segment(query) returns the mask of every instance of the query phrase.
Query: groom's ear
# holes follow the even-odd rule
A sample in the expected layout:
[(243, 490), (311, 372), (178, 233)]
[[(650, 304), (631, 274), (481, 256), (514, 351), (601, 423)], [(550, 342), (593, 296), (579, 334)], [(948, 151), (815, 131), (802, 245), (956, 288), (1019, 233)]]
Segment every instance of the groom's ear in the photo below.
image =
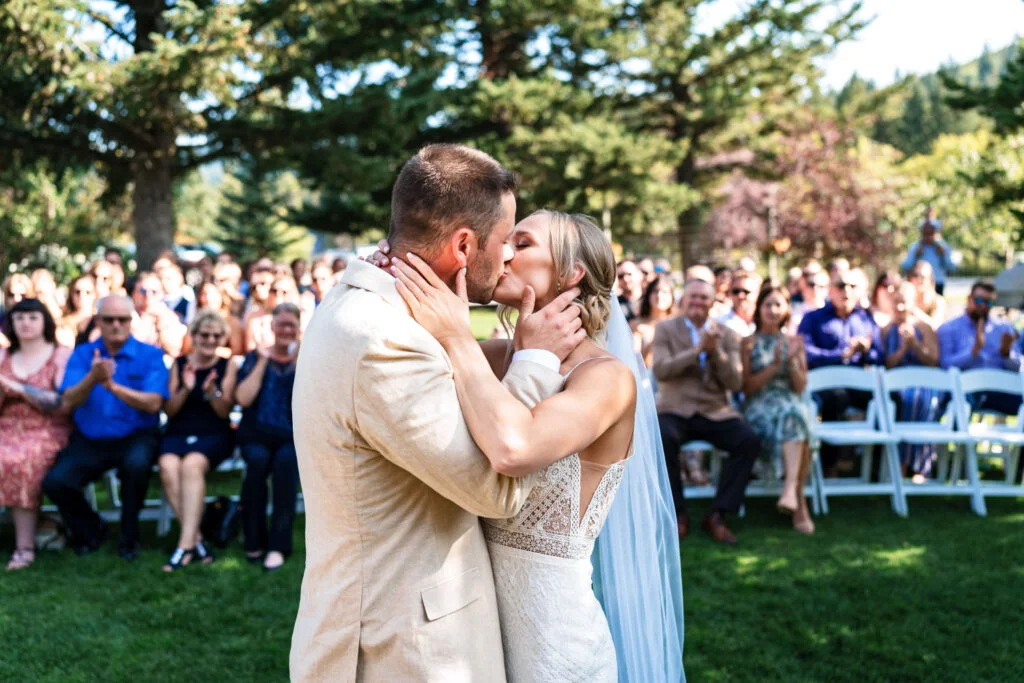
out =
[(467, 227), (459, 227), (452, 234), (449, 246), (453, 258), (459, 269), (467, 267), (471, 258), (473, 253), (477, 248), (477, 242), (476, 233)]

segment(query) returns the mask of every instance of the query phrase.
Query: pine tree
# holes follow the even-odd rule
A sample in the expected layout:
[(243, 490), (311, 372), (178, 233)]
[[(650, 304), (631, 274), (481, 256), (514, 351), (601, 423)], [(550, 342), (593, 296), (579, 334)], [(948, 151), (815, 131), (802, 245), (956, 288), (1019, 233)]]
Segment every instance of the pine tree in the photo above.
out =
[(304, 230), (288, 223), (286, 219), (289, 208), (297, 206), (301, 199), (296, 193), (298, 187), (294, 177), (271, 173), (252, 163), (238, 166), (223, 182), (226, 188), (217, 220), (216, 240), (224, 250), (233, 254), (241, 263), (261, 257), (281, 258), (289, 248), (308, 236)]

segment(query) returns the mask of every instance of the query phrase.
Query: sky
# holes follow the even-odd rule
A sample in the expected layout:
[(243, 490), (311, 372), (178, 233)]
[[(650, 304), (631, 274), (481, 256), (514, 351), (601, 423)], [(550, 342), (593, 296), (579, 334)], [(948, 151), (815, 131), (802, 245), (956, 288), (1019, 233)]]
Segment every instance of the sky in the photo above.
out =
[(994, 51), (1011, 43), (1017, 34), (1024, 35), (1024, 0), (864, 0), (864, 14), (876, 18), (860, 35), (857, 41), (841, 45), (834, 55), (822, 63), (826, 85), (837, 89), (855, 72), (881, 86), (893, 82), (895, 71), (920, 74), (933, 71), (947, 61), (966, 62), (978, 57), (986, 44)]
[[(855, 72), (881, 86), (892, 84), (897, 69), (903, 74), (932, 72), (947, 61), (966, 62), (978, 57), (986, 44), (994, 51), (1010, 44), (1018, 33), (1024, 36), (1024, 0), (864, 0), (863, 16), (875, 18), (859, 35), (858, 39), (841, 45), (834, 54), (822, 61), (825, 86), (834, 89), (841, 87)], [(719, 0), (704, 11), (701, 21), (713, 26), (734, 15), (747, 0)]]

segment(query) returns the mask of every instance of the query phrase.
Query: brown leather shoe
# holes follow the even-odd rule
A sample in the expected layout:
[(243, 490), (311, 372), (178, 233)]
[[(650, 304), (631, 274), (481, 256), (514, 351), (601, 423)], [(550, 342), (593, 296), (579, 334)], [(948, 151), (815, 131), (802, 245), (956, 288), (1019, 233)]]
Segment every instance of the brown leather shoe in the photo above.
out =
[(721, 514), (717, 512), (707, 514), (703, 519), (702, 524), (703, 530), (709, 534), (713, 540), (720, 543), (732, 545), (737, 542), (735, 535), (728, 529)]
[(677, 519), (677, 523), (679, 538), (680, 541), (684, 540), (688, 535), (689, 531), (689, 525), (690, 521), (688, 515), (685, 514)]

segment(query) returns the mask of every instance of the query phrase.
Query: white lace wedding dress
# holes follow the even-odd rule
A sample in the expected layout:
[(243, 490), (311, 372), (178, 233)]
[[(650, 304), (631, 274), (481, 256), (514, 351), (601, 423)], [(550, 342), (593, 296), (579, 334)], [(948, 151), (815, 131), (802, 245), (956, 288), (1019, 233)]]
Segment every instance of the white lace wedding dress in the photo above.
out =
[[(585, 681), (589, 683), (616, 682), (617, 674), (615, 651), (604, 613), (593, 592), (591, 554), (622, 477), (626, 459), (608, 467), (584, 462), (576, 454), (560, 459), (537, 473), (537, 481), (519, 514), (511, 519), (483, 520), (495, 581), (508, 683)], [(581, 514), (581, 489), (585, 472), (601, 478), (585, 511)]]

